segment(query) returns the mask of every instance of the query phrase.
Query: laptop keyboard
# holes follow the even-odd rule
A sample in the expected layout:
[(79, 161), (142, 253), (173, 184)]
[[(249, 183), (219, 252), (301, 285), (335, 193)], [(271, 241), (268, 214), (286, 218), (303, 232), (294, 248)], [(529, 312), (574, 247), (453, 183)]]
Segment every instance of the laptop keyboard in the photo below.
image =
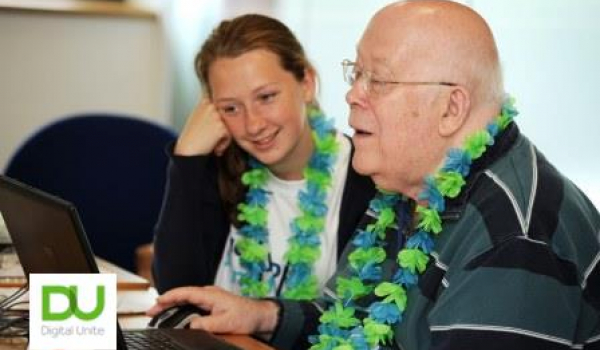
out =
[(174, 344), (172, 339), (168, 337), (160, 331), (145, 330), (143, 331), (127, 331), (123, 333), (128, 350), (136, 350), (138, 349), (142, 350), (155, 349), (159, 350), (164, 349), (182, 349), (178, 345)]

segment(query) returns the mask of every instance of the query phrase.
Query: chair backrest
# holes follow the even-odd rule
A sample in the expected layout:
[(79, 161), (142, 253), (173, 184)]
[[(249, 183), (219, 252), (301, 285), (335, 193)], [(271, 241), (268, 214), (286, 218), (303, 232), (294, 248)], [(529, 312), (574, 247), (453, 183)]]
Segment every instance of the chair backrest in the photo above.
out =
[(147, 121), (131, 117), (102, 114), (70, 116), (44, 127), (29, 138), (16, 152), (8, 164), (5, 174), (76, 204), (94, 253), (130, 271), (134, 271), (134, 251), (136, 247), (152, 241), (153, 227), (158, 215), (163, 195), (168, 157), (164, 151), (166, 144), (176, 139), (176, 134), (167, 128)]

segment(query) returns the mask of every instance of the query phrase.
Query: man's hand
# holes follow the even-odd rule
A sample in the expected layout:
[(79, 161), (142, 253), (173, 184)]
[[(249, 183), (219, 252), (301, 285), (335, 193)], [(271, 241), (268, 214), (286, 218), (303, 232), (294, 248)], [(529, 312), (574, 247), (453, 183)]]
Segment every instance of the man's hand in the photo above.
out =
[(154, 316), (163, 310), (174, 305), (193, 304), (211, 313), (207, 316), (194, 318), (189, 326), (193, 329), (202, 329), (212, 333), (227, 334), (248, 334), (271, 333), (275, 329), (277, 322), (278, 305), (274, 302), (267, 300), (259, 300), (238, 296), (215, 286), (207, 287), (183, 287), (174, 289), (157, 298), (157, 303), (146, 313), (150, 316)]

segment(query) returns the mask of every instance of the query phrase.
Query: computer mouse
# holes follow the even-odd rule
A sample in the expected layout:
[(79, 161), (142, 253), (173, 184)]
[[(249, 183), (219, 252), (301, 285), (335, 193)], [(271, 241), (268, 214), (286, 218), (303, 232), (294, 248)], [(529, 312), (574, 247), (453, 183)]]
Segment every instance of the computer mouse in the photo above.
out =
[(182, 305), (177, 305), (166, 309), (154, 316), (148, 324), (148, 328), (173, 328), (177, 329), (184, 328), (188, 328), (192, 318), (195, 316), (204, 316), (209, 314), (209, 312), (191, 304), (186, 304)]

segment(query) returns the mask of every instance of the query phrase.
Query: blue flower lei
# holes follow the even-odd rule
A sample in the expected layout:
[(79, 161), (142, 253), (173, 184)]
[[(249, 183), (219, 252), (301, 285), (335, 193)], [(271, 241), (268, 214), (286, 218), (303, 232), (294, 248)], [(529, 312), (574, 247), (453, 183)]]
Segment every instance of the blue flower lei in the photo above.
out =
[[(298, 193), (298, 205), (302, 213), (289, 224), (293, 233), (283, 260), (288, 264), (288, 274), (284, 282), (283, 295), (286, 299), (309, 300), (316, 298), (319, 294), (318, 280), (314, 273), (314, 266), (321, 253), (321, 243), (320, 234), (325, 230), (325, 219), (328, 209), (326, 202), (328, 189), (332, 186), (333, 166), (337, 157), (339, 146), (332, 120), (326, 118), (318, 108), (310, 106), (308, 110), (308, 117), (314, 143), (314, 151), (303, 173), (306, 183), (306, 188)], [(235, 248), (240, 254), (240, 263), (243, 269), (238, 279), (243, 295), (253, 297), (265, 297), (274, 287), (274, 278), (267, 281), (263, 277), (265, 272), (269, 270), (269, 249), (268, 240), (269, 234), (267, 226), (268, 213), (266, 209), (269, 193), (263, 188), (269, 176), (266, 166), (252, 158), (249, 162), (250, 169), (242, 175), (242, 183), (249, 187), (246, 197), (246, 202), (238, 205), (238, 219), (245, 224), (238, 230), (241, 238), (236, 241)]]
[[(481, 157), (488, 146), (494, 145), (494, 139), (500, 131), (504, 130), (518, 113), (514, 106), (514, 98), (507, 97), (502, 106), (500, 114), (482, 131), (477, 132), (466, 139), (463, 149), (449, 149), (445, 162), (435, 175), (427, 177), (424, 182), (424, 188), (417, 198), (426, 202), (427, 206), (417, 205), (416, 210), (418, 217), (416, 230), (407, 240), (397, 255), (398, 269), (391, 281), (382, 281), (382, 264), (386, 259), (386, 253), (384, 249), (386, 230), (396, 225), (396, 215), (394, 208), (400, 200), (408, 200), (399, 195), (381, 191), (376, 196), (369, 204), (369, 209), (377, 215), (376, 222), (357, 232), (352, 244), (357, 247), (348, 255), (351, 277), (338, 277), (336, 281), (336, 294), (339, 299), (320, 317), (319, 336), (311, 336), (310, 340), (313, 344), (310, 350), (366, 350), (390, 343), (393, 337), (393, 326), (401, 322), (407, 303), (407, 290), (417, 284), (418, 278), (425, 270), (434, 246), (433, 236), (437, 235), (443, 230), (440, 215), (445, 209), (445, 198), (454, 198), (459, 195), (473, 161)], [(355, 300), (373, 294), (377, 298), (367, 309), (368, 315), (360, 321), (355, 315)]]

